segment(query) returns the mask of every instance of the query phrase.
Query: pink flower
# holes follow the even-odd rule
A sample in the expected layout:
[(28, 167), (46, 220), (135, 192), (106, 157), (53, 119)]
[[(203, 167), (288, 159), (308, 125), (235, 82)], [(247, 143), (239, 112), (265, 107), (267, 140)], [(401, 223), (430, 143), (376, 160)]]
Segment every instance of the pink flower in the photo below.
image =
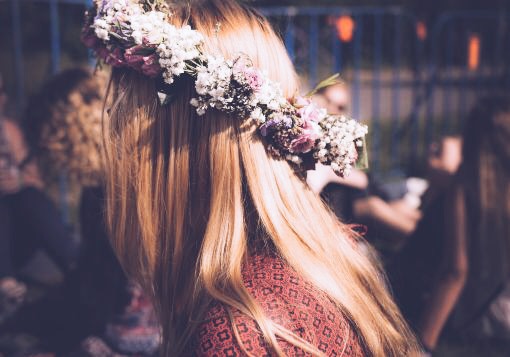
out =
[(141, 67), (142, 73), (150, 77), (155, 77), (160, 74), (161, 70), (161, 68), (158, 62), (158, 58), (156, 54), (155, 53), (153, 54), (148, 56), (144, 56), (143, 59), (143, 63)]
[(144, 63), (144, 57), (141, 53), (136, 53), (144, 47), (140, 45), (138, 45), (127, 49), (125, 52), (124, 56), (127, 65), (135, 69), (140, 69), (142, 64)]
[(112, 51), (105, 50), (109, 53), (108, 54), (105, 59), (105, 63), (115, 67), (120, 67), (124, 65), (125, 64), (124, 59), (124, 57), (121, 49), (120, 48), (116, 48)]
[[(125, 52), (124, 57), (126, 64), (130, 67), (136, 70), (140, 71), (144, 74), (151, 77), (155, 77), (161, 73), (161, 68), (158, 62), (158, 58), (156, 53), (147, 54), (151, 49), (145, 46), (141, 45), (137, 45), (127, 49)], [(145, 55), (143, 54), (145, 51)]]
[(253, 67), (252, 63), (248, 59), (244, 57), (240, 57), (235, 61), (234, 69), (237, 73), (241, 74), (244, 79), (248, 84), (253, 91), (257, 92), (262, 87), (263, 83), (263, 77), (260, 71)]
[(243, 72), (245, 78), (250, 87), (256, 92), (262, 87), (263, 83), (263, 78), (260, 72), (256, 69), (252, 67), (245, 67), (244, 71)]
[(300, 134), (295, 139), (291, 141), (290, 150), (293, 153), (306, 153), (310, 151), (314, 147), (316, 142), (319, 137), (319, 130), (320, 130), (318, 126), (315, 122), (311, 121), (305, 121), (304, 125)]
[(310, 101), (305, 105), (298, 109), (298, 112), (301, 118), (305, 121), (312, 121), (316, 123), (319, 122), (324, 115), (323, 110), (319, 108), (313, 103)]

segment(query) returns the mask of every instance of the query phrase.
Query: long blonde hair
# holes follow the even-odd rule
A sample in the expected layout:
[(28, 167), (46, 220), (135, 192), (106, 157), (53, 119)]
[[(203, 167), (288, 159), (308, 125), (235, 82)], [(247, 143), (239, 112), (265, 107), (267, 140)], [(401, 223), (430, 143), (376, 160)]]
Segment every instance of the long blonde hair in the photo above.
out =
[[(294, 334), (266, 318), (260, 307), (243, 285), (241, 269), (253, 241), (265, 239), (288, 264), (332, 299), (351, 322), (370, 354), (376, 356), (403, 356), (415, 351), (415, 340), (388, 293), (383, 275), (365, 248), (355, 243), (355, 234), (336, 220), (331, 212), (294, 172), (286, 161), (273, 158), (266, 151), (253, 126), (242, 121), (212, 110), (199, 118), (189, 103), (194, 93), (193, 82), (185, 78), (180, 82), (175, 100), (165, 107), (159, 104), (154, 81), (132, 71), (115, 69), (112, 74), (110, 117), (105, 124), (107, 167), (108, 219), (112, 234), (112, 243), (127, 272), (141, 281), (153, 291), (163, 327), (163, 354), (178, 356), (184, 354), (187, 343), (209, 301), (215, 299), (254, 318), (268, 344), (277, 355), (282, 355), (276, 335), (316, 355), (320, 355), (318, 350)], [(249, 56), (256, 66), (266, 71), (271, 79), (279, 82), (289, 97), (297, 92), (296, 74), (283, 45), (265, 18), (252, 9), (233, 0), (203, 0), (187, 6), (171, 5), (175, 25), (189, 23), (206, 37), (206, 52), (230, 58), (241, 52)]]

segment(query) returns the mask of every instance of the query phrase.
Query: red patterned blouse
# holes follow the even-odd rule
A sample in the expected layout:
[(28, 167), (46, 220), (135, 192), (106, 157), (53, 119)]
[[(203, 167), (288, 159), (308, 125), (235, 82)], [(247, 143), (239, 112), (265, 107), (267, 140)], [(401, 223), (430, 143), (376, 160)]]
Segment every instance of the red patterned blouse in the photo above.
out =
[[(258, 301), (267, 317), (292, 331), (315, 346), (327, 356), (339, 356), (362, 357), (366, 355), (356, 332), (346, 318), (336, 307), (329, 298), (298, 276), (295, 271), (279, 258), (265, 255), (253, 255), (243, 269), (243, 281), (250, 294)], [(193, 339), (190, 355), (205, 357), (241, 356), (245, 355), (233, 332), (231, 321), (223, 304), (215, 302), (207, 312)], [(233, 311), (234, 320), (244, 349), (254, 356), (271, 356), (271, 352), (264, 341), (255, 321), (238, 311)], [(279, 340), (282, 351), (288, 356), (310, 356), (302, 350), (283, 340)]]

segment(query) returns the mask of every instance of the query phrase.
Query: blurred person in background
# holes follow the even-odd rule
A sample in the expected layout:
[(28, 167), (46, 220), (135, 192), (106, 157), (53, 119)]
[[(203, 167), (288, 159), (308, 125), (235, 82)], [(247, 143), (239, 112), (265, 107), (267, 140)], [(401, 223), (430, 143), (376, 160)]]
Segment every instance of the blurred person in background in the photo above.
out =
[(323, 107), (330, 113), (346, 114), (349, 113), (351, 98), (347, 82), (340, 80), (339, 81), (331, 85), (320, 88), (316, 92), (313, 97), (314, 102), (321, 107)]
[[(314, 192), (320, 193), (337, 215), (345, 222), (366, 224), (368, 228), (368, 238), (376, 236), (386, 242), (401, 244), (403, 238), (407, 237), (414, 231), (421, 216), (417, 201), (423, 192), (424, 188), (418, 187), (416, 194), (411, 194), (407, 188), (403, 197), (388, 199), (384, 191), (371, 177), (361, 170), (355, 168), (347, 178), (340, 178), (327, 166), (317, 164), (315, 170), (307, 171), (307, 183)], [(344, 81), (329, 86), (319, 89), (313, 98), (314, 102), (326, 108), (330, 113), (349, 114), (350, 93), (347, 85)]]
[(0, 76), (0, 323), (5, 321), (9, 317), (20, 307), (25, 297), (26, 287), (18, 278), (20, 268), (31, 258), (37, 249), (44, 249), (57, 264), (60, 269), (65, 272), (70, 270), (76, 257), (77, 248), (73, 244), (69, 234), (60, 218), (59, 213), (52, 201), (42, 192), (43, 184), (40, 178), (37, 166), (27, 146), (23, 135), (18, 125), (11, 119), (6, 117), (4, 113), (7, 102), (7, 96)]
[[(107, 82), (106, 75), (102, 73), (91, 74), (89, 70), (77, 68), (64, 71), (54, 76), (42, 86), (39, 92), (30, 99), (26, 114), (26, 131), (37, 157), (44, 178), (48, 185), (56, 184), (64, 175), (70, 189), (79, 193), (79, 225), (81, 233), (81, 249), (76, 271), (68, 276), (63, 288), (63, 300), (57, 300), (57, 305), (66, 306), (65, 312), (57, 311), (63, 320), (52, 326), (68, 324), (69, 328), (65, 332), (65, 339), (62, 331), (51, 331), (44, 336), (59, 353), (71, 348), (82, 339), (80, 350), (94, 356), (110, 355), (113, 350), (127, 354), (152, 355), (159, 347), (159, 326), (153, 313), (152, 304), (140, 287), (127, 279), (110, 245), (103, 215), (104, 209), (101, 121)], [(54, 319), (49, 315), (48, 320)]]
[[(431, 157), (428, 163), (433, 173), (431, 187), (425, 198), (426, 207), (423, 221), (418, 228), (414, 248), (404, 251), (407, 262), (400, 266), (400, 270), (407, 273), (408, 277), (398, 290), (404, 290), (404, 311), (414, 323), (424, 346), (431, 352), (435, 349), (444, 327), (450, 317), (452, 331), (463, 336), (482, 339), (489, 337), (510, 339), (510, 291), (509, 287), (510, 269), (510, 103), (508, 96), (495, 95), (480, 100), (467, 118), (462, 138), (446, 138)], [(415, 304), (409, 303), (410, 298), (416, 299)], [(422, 291), (421, 296), (411, 290)]]
[[(420, 329), (420, 322), (429, 303), (431, 292), (437, 283), (438, 274), (436, 270), (441, 264), (445, 250), (452, 250), (450, 242), (445, 237), (447, 226), (452, 224), (446, 220), (446, 208), (449, 197), (448, 193), (453, 184), (455, 175), (461, 162), (461, 138), (452, 136), (442, 138), (439, 143), (433, 143), (430, 148), (427, 164), (426, 176), (429, 183), (429, 187), (423, 196), (420, 208), (423, 213), (423, 217), (419, 222), (416, 229), (388, 267), (388, 273), (396, 296), (397, 302), (408, 320), (416, 329)], [(432, 351), (432, 346), (423, 341), (428, 351)], [(451, 269), (451, 265), (440, 270), (443, 271)]]

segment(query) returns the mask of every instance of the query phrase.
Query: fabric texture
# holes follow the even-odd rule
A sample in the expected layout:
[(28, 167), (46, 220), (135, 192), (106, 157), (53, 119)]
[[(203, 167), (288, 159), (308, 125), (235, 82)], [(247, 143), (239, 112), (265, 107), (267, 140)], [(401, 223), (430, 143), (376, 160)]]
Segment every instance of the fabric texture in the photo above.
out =
[[(366, 355), (357, 333), (350, 323), (329, 298), (303, 279), (278, 257), (265, 254), (252, 255), (243, 269), (243, 281), (250, 294), (255, 298), (268, 318), (295, 333), (316, 347), (327, 356), (347, 356), (358, 357)], [(272, 352), (268, 347), (255, 321), (237, 310), (231, 310), (235, 325), (243, 347), (239, 343), (235, 336), (234, 331), (226, 306), (218, 302), (213, 302), (196, 332), (189, 350), (189, 355), (200, 356), (245, 356), (247, 351), (251, 356), (273, 356)], [(283, 340), (279, 340), (281, 349), (288, 356), (309, 356), (303, 350)]]
[(17, 269), (21, 267), (30, 259), (37, 249), (42, 249), (49, 255), (62, 271), (67, 272), (78, 255), (78, 246), (72, 238), (70, 233), (63, 223), (57, 208), (48, 196), (42, 191), (33, 187), (26, 187), (18, 192), (0, 196), (0, 277), (15, 275)]

